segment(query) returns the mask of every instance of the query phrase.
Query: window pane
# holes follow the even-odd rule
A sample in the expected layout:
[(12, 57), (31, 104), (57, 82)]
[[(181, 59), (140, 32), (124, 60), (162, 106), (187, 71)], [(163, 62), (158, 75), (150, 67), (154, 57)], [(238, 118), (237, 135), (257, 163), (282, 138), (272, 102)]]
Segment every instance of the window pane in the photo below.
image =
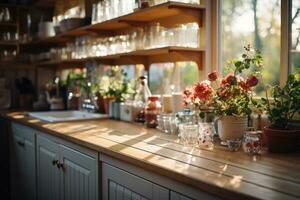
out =
[(152, 94), (163, 94), (170, 90), (171, 80), (172, 80), (173, 64), (169, 63), (162, 63), (158, 64), (154, 64), (150, 66), (149, 77), (149, 84)]
[[(261, 50), (264, 60), (265, 68), (263, 72), (263, 78), (265, 83), (270, 84), (279, 83), (280, 52), (280, 0), (222, 0), (221, 15), (221, 54), (222, 56), (221, 61), (223, 73), (225, 72), (225, 67), (228, 61), (241, 55), (244, 46), (249, 43)], [(257, 88), (256, 94), (262, 94), (263, 90), (262, 86)]]
[(173, 90), (177, 91), (175, 92), (181, 91), (187, 87), (192, 85), (197, 81), (199, 80), (199, 76), (197, 64), (192, 62), (178, 62), (175, 64), (171, 63), (155, 64), (151, 65), (149, 73), (150, 81), (150, 89), (153, 94), (160, 94), (169, 93)]
[(292, 1), (291, 24), (292, 24), (291, 27), (292, 32), (291, 33), (291, 49), (290, 58), (291, 72), (296, 72), (294, 71), (300, 70), (300, 0), (294, 0)]

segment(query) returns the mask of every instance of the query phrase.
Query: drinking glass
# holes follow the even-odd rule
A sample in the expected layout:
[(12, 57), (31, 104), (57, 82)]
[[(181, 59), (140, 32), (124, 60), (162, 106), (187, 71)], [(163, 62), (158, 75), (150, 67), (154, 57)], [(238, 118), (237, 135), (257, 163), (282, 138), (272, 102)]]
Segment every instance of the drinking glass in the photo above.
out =
[(192, 146), (197, 144), (199, 127), (197, 124), (184, 123), (179, 125), (179, 137), (183, 143), (183, 144), (188, 145), (192, 145)]
[(214, 123), (201, 122), (200, 124), (199, 122), (199, 131), (198, 144), (200, 147), (202, 146), (210, 148), (213, 148), (214, 144), (213, 143), (213, 138), (216, 133)]

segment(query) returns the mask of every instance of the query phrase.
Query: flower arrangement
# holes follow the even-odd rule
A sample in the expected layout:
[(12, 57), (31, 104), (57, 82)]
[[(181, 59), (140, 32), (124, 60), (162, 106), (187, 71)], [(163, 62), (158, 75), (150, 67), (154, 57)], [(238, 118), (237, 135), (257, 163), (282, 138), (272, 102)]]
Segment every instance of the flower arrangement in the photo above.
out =
[(258, 83), (258, 77), (263, 66), (262, 61), (262, 57), (259, 51), (253, 48), (249, 45), (244, 47), (244, 52), (241, 57), (241, 59), (236, 59), (229, 62), (227, 68), (232, 71), (228, 73), (224, 78), (220, 78), (217, 71), (208, 74), (208, 80), (196, 83), (192, 88), (188, 88), (183, 92), (184, 102), (186, 106), (190, 105), (200, 109), (205, 109), (213, 107), (219, 116), (245, 116), (251, 114), (251, 106), (257, 105), (256, 101), (252, 98), (254, 93), (253, 89)]
[(127, 75), (122, 69), (117, 66), (112, 66), (114, 67), (111, 67), (107, 74), (101, 78), (98, 88), (101, 95), (105, 98), (110, 98), (115, 99), (116, 102), (121, 102), (125, 100), (128, 96), (129, 95), (134, 93), (134, 91), (132, 88), (132, 84), (125, 80)]

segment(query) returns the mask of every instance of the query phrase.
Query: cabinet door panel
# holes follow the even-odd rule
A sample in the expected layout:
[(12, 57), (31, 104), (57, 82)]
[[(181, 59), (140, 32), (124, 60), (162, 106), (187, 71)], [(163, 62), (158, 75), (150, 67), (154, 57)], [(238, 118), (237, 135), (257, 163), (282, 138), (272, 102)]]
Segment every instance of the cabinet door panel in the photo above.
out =
[(109, 179), (108, 192), (109, 190), (108, 196), (109, 194), (109, 200), (145, 200), (150, 200), (148, 199), (143, 197), (142, 195), (132, 191), (110, 180)]
[(171, 191), (170, 196), (170, 200), (194, 200), (178, 193)]
[(12, 132), (11, 149), (11, 171), (12, 199), (32, 200), (36, 199), (36, 186), (35, 149), (35, 142), (33, 130), (22, 126), (21, 125), (13, 124)]
[(91, 157), (74, 150), (68, 147), (61, 145), (61, 154), (62, 160), (64, 164), (63, 171), (63, 186), (64, 200), (96, 200), (98, 197), (98, 186), (97, 182), (98, 180), (97, 175), (98, 177), (97, 169), (98, 171), (97, 164), (97, 160)]
[(60, 198), (60, 192), (61, 182), (60, 177), (61, 172), (54, 164), (53, 166), (53, 161), (58, 160), (59, 160), (59, 145), (41, 136), (37, 136), (37, 167), (38, 179), (38, 199), (41, 200), (59, 200)]
[(163, 200), (168, 199), (169, 195), (168, 196), (169, 191), (164, 188), (154, 184), (146, 180), (122, 170), (104, 163), (103, 164), (103, 170), (102, 174), (103, 178), (103, 200), (122, 200), (126, 199), (133, 200)]

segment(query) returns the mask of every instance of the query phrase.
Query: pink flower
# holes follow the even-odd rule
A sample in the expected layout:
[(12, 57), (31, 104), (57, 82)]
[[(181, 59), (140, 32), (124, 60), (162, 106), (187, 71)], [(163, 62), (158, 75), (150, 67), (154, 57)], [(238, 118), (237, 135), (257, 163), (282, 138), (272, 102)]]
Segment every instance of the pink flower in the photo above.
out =
[(186, 88), (183, 92), (183, 102), (185, 106), (186, 106), (193, 102), (193, 89), (191, 88)]
[(203, 81), (201, 82), (199, 84), (199, 82), (195, 84), (193, 90), (194, 88), (194, 95), (193, 93), (194, 99), (198, 99), (197, 98), (201, 101), (205, 101), (209, 100), (212, 96), (213, 89), (212, 88), (207, 82)]
[(245, 81), (241, 81), (240, 80), (239, 85), (242, 89), (247, 91), (251, 91), (251, 86), (247, 83)]
[(218, 76), (218, 75), (217, 71), (214, 71), (208, 74), (208, 80), (212, 82), (213, 81), (217, 80)]
[(246, 82), (248, 86), (249, 85), (251, 87), (253, 87), (257, 85), (258, 84), (258, 80), (256, 76), (252, 76), (248, 77), (248, 78)]

